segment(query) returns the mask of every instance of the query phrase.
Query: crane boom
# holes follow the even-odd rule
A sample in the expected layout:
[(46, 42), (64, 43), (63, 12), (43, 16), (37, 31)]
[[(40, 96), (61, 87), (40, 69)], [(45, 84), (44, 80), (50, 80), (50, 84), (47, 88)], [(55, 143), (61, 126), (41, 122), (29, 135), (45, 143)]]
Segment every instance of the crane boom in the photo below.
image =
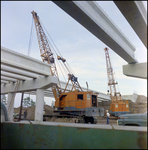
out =
[(108, 79), (108, 85), (110, 88), (111, 101), (112, 101), (110, 105), (110, 111), (111, 115), (116, 116), (120, 115), (121, 114), (125, 114), (130, 113), (129, 110), (129, 106), (128, 101), (123, 101), (121, 96), (120, 92), (117, 92), (116, 87), (115, 85), (119, 83), (115, 82), (114, 74), (113, 73), (113, 69), (111, 63), (111, 61), (109, 55), (108, 48), (104, 48), (105, 52), (106, 60), (107, 71)]
[(31, 13), (32, 13), (34, 20), (37, 36), (38, 41), (39, 45), (39, 46), (41, 57), (43, 61), (44, 62), (48, 62), (46, 63), (51, 64), (50, 71), (51, 69), (51, 75), (57, 77), (58, 79), (58, 83), (57, 85), (52, 87), (52, 90), (55, 98), (57, 101), (57, 99), (62, 91), (61, 92), (61, 87), (59, 79), (58, 74), (56, 67), (55, 61), (53, 55), (52, 51), (51, 50), (45, 34), (39, 20), (39, 17), (38, 17), (36, 12), (32, 11)]
[[(58, 83), (57, 85), (52, 87), (52, 89), (55, 99), (57, 100), (61, 93), (62, 93), (62, 89), (61, 87), (59, 78), (58, 73), (56, 67), (55, 61), (53, 55), (53, 54), (50, 47), (47, 39), (43, 29), (40, 22), (39, 17), (38, 17), (36, 12), (32, 11), (31, 13), (32, 13), (34, 20), (37, 36), (41, 57), (43, 61), (44, 62), (48, 62), (46, 63), (51, 64), (51, 69), (50, 67), (51, 73), (51, 75), (57, 77), (58, 79)], [(69, 83), (69, 79), (71, 81), (74, 89), (79, 91), (83, 91), (77, 79), (77, 77), (76, 77), (71, 73), (69, 73), (68, 76), (68, 81)], [(65, 63), (66, 61), (65, 59), (59, 56), (57, 56), (57, 59), (62, 61), (63, 62), (65, 66), (68, 71), (69, 72), (70, 72), (68, 68)], [(66, 86), (63, 92), (65, 92), (67, 87), (67, 86)], [(68, 85), (68, 83), (66, 84)]]
[(115, 85), (119, 83), (115, 82), (114, 74), (113, 73), (113, 69), (111, 63), (111, 61), (109, 55), (108, 48), (103, 49), (105, 50), (106, 62), (107, 68), (108, 82), (108, 86), (110, 87), (110, 91), (111, 97), (112, 102), (117, 102), (118, 100), (117, 94), (121, 94), (120, 93), (116, 91), (116, 86)]

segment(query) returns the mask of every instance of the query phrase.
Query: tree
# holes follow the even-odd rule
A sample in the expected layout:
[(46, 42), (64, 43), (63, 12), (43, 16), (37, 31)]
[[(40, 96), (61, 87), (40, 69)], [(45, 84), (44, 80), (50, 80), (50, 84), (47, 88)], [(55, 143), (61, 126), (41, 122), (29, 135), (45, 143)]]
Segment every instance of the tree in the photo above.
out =
[(6, 96), (5, 95), (1, 95), (1, 101), (4, 105), (8, 105), (7, 104)]
[(31, 99), (29, 98), (31, 97), (27, 97), (23, 99), (23, 105), (24, 107), (33, 106), (35, 105), (35, 102)]
[(56, 106), (55, 105), (55, 101), (52, 101), (51, 106), (52, 107)]
[[(29, 98), (31, 97), (27, 97), (23, 99), (23, 105), (24, 107), (33, 106), (35, 105), (35, 102), (31, 99)], [(46, 103), (44, 99), (44, 101), (44, 106)]]
[(23, 99), (23, 106), (26, 107), (30, 106), (30, 97), (27, 97)]
[(35, 104), (35, 103), (31, 98), (30, 105), (30, 106), (34, 106)]

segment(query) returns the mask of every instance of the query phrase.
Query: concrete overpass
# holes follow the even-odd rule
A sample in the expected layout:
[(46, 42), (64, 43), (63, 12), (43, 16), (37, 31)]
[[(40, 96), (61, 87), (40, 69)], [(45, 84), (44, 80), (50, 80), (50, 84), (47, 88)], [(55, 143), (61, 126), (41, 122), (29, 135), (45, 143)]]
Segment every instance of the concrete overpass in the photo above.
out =
[[(135, 48), (127, 39), (115, 25), (111, 19), (105, 14), (101, 8), (96, 2), (90, 1), (54, 1), (55, 5), (56, 4), (70, 15), (87, 29), (99, 39), (109, 47), (113, 49), (114, 51), (126, 61), (129, 63), (123, 66), (123, 74), (134, 77), (142, 78), (147, 79), (147, 63), (138, 63), (134, 56)], [(32, 58), (1, 47), (1, 55), (2, 53), (1, 60), (1, 94), (5, 94), (8, 93), (8, 107), (13, 97), (13, 93), (18, 82), (16, 81), (21, 80), (20, 84), (18, 87), (17, 92), (29, 92), (33, 93), (37, 95), (36, 104), (36, 117), (35, 115), (36, 120), (42, 120), (42, 114), (38, 115), (38, 110), (41, 112), (40, 106), (44, 103), (38, 99), (43, 99), (44, 95), (46, 96), (53, 97), (50, 87), (57, 83), (57, 79), (51, 76), (50, 71), (50, 65), (44, 63)], [(95, 91), (93, 92), (98, 93), (98, 101), (106, 100), (110, 100), (110, 96), (99, 92)], [(140, 8), (140, 1), (138, 4), (135, 2), (133, 3), (137, 6), (135, 11), (139, 11), (141, 14), (142, 5)], [(63, 81), (62, 85), (65, 87), (65, 83)], [(83, 90), (87, 90), (85, 87)], [(10, 112), (13, 112), (12, 108)], [(141, 17), (145, 17), (144, 15)]]
[[(1, 47), (1, 95), (6, 94), (8, 94), (7, 104), (8, 114), (11, 121), (13, 117), (14, 103), (15, 93), (23, 93), (27, 94), (28, 93), (36, 95), (36, 103), (35, 116), (35, 120), (40, 121), (42, 120), (43, 114), (43, 107), (41, 107), (44, 103), (44, 96), (49, 97), (53, 97), (53, 94), (51, 88), (52, 86), (57, 84), (59, 80), (55, 77), (51, 76), (50, 68), (50, 64), (45, 63), (36, 59), (30, 57), (14, 51)], [(106, 100), (110, 100), (110, 96), (100, 92), (92, 90), (93, 92), (98, 94), (98, 101)], [(61, 82), (61, 86), (63, 90), (67, 84), (65, 82)], [(70, 89), (72, 88), (72, 84), (69, 84)], [(87, 89), (82, 87), (82, 88), (85, 92)], [(66, 92), (70, 91), (68, 90), (68, 88)]]
[[(100, 40), (113, 50), (115, 52), (128, 63), (128, 65), (124, 65), (123, 68), (123, 74), (127, 75), (128, 76), (140, 78), (147, 79), (147, 63), (138, 63), (138, 60), (135, 59), (134, 53), (136, 49), (133, 45), (124, 35), (120, 30), (101, 8), (96, 1), (54, 1), (53, 2), (82, 25), (83, 26)], [(129, 21), (132, 25), (132, 26), (141, 40), (142, 40), (146, 47), (145, 41), (147, 41), (147, 32), (146, 25), (147, 27), (146, 16), (146, 11), (141, 1), (138, 2), (134, 1), (130, 1), (132, 2), (127, 2), (129, 6), (125, 4), (123, 6), (124, 11), (121, 11), (126, 17), (127, 15), (131, 16), (126, 20)], [(118, 1), (114, 3), (118, 6), (118, 8), (121, 10), (122, 4), (119, 2), (124, 3), (126, 2), (122, 1), (118, 2)], [(137, 18), (133, 18), (135, 17), (135, 13), (138, 14)], [(129, 8), (134, 8), (131, 12)], [(136, 19), (136, 24), (135, 22)]]
[(145, 46), (147, 49), (147, 13), (145, 8), (142, 2), (140, 1), (114, 1), (114, 2), (124, 16), (127, 20), (131, 26), (134, 30), (137, 35)]
[[(28, 93), (28, 92), (32, 94), (36, 94), (36, 91), (38, 84), (43, 88), (43, 86), (45, 90), (44, 92), (45, 96), (50, 97), (54, 97), (51, 89), (52, 83), (49, 87), (45, 85), (50, 83), (50, 80), (48, 83), (47, 80), (41, 80), (48, 77), (49, 76), (51, 76), (50, 69), (50, 65), (43, 62), (30, 57), (2, 47), (1, 48), (1, 82), (3, 89), (2, 87), (1, 93), (4, 94), (8, 93), (15, 90), (9, 85), (8, 87), (9, 82), (10, 83), (14, 83), (18, 81), (16, 80), (20, 80), (28, 82), (24, 87), (24, 83), (23, 84), (18, 90), (18, 92), (24, 92)], [(101, 100), (110, 100), (110, 96), (109, 96), (106, 94), (97, 91), (91, 90), (93, 89), (88, 89), (98, 94), (98, 99)], [(66, 85), (66, 82), (60, 81), (63, 91)], [(67, 92), (69, 92), (72, 88), (72, 84), (69, 83), (68, 87), (66, 91)], [(87, 89), (87, 88), (82, 87), (83, 91), (87, 91)], [(36, 84), (38, 83), (36, 82), (42, 82), (40, 83)]]
[(43, 119), (43, 113), (44, 95), (44, 91), (48, 88), (58, 83), (58, 79), (55, 77), (51, 76), (50, 69), (50, 65), (44, 63), (40, 61), (8, 49), (1, 47), (1, 95), (6, 94), (8, 94), (7, 105), (8, 115), (11, 122), (13, 119), (14, 102), (15, 96), (16, 93), (20, 93), (32, 91), (36, 91), (36, 97), (35, 120), (38, 121), (42, 121)]
[[(100, 92), (90, 89), (88, 89), (89, 91), (93, 91), (94, 93), (98, 94), (98, 102), (105, 101), (110, 101), (111, 99), (109, 95), (104, 93)], [(47, 88), (49, 89), (46, 89), (44, 93), (45, 97), (50, 97), (54, 98), (54, 96), (52, 92), (51, 88)], [(64, 89), (66, 85), (66, 82), (60, 81), (62, 89)], [(36, 92), (34, 91), (30, 91), (32, 92), (26, 92), (26, 94), (30, 94), (29, 93), (32, 95), (36, 95)], [(72, 84), (69, 83), (68, 88), (69, 86), (69, 89), (67, 88), (66, 92), (70, 91), (71, 87), (72, 89)], [(82, 87), (83, 92), (84, 91), (88, 91), (87, 90), (87, 88)]]

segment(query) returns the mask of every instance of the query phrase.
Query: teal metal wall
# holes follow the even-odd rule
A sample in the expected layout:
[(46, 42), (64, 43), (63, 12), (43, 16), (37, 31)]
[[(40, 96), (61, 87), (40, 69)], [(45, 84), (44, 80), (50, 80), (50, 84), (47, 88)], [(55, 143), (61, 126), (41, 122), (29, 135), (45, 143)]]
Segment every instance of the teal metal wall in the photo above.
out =
[(10, 123), (1, 123), (1, 148), (13, 149), (69, 149), (143, 149), (143, 148), (147, 149), (147, 131), (135, 131), (108, 129), (89, 128), (88, 126), (82, 127), (76, 127), (60, 125), (46, 125), (19, 123), (12, 123), (8, 122)]

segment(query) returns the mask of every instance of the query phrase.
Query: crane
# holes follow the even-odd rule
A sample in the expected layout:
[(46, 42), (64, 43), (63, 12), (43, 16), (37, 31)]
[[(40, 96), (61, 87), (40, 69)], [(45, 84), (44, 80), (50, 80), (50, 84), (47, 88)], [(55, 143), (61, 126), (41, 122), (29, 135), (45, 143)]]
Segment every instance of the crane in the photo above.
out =
[(130, 113), (129, 110), (129, 106), (128, 101), (123, 101), (120, 93), (121, 92), (117, 92), (116, 85), (119, 83), (115, 81), (115, 78), (113, 73), (113, 69), (112, 67), (110, 58), (108, 50), (109, 50), (108, 48), (104, 48), (105, 52), (106, 61), (107, 71), (108, 81), (108, 85), (110, 88), (111, 103), (110, 106), (110, 114), (113, 116), (117, 116), (121, 114), (126, 114)]
[[(48, 62), (46, 63), (51, 64), (51, 75), (57, 77), (58, 79), (58, 85), (52, 87), (52, 89), (55, 99), (57, 100), (59, 96), (62, 92), (62, 91), (60, 83), (58, 74), (55, 62), (53, 55), (53, 54), (50, 47), (47, 39), (40, 22), (36, 12), (32, 11), (32, 13), (34, 20), (36, 31), (38, 39), (38, 41), (41, 57), (43, 61), (44, 62)], [(69, 73), (68, 76), (69, 76), (68, 81), (68, 83), (70, 79), (71, 80), (74, 87), (79, 89), (82, 91), (82, 89), (79, 84), (76, 77), (72, 74)], [(61, 60), (64, 64), (66, 60), (63, 58), (59, 56), (57, 56), (57, 59), (60, 60)], [(65, 88), (64, 92), (66, 90)]]
[[(97, 119), (96, 116), (99, 116), (99, 109), (97, 99), (97, 94), (96, 94), (91, 91), (83, 91), (79, 83), (77, 78), (70, 70), (66, 64), (66, 59), (65, 59), (61, 56), (57, 55), (57, 60), (61, 60), (68, 72), (68, 80), (65, 89), (62, 91), (58, 74), (57, 68), (55, 62), (55, 58), (53, 57), (53, 53), (50, 46), (41, 24), (40, 21), (39, 17), (36, 12), (32, 11), (31, 13), (32, 13), (35, 25), (38, 41), (40, 52), (41, 57), (43, 61), (49, 64), (51, 64), (51, 75), (57, 77), (58, 79), (58, 83), (57, 85), (52, 87), (52, 91), (55, 98), (55, 107), (54, 112), (58, 112), (61, 115), (73, 116), (77, 118), (79, 122), (83, 122), (87, 123), (89, 122), (93, 123), (97, 123)], [(68, 92), (66, 92), (67, 87), (69, 83), (70, 80), (72, 84), (72, 89)]]

